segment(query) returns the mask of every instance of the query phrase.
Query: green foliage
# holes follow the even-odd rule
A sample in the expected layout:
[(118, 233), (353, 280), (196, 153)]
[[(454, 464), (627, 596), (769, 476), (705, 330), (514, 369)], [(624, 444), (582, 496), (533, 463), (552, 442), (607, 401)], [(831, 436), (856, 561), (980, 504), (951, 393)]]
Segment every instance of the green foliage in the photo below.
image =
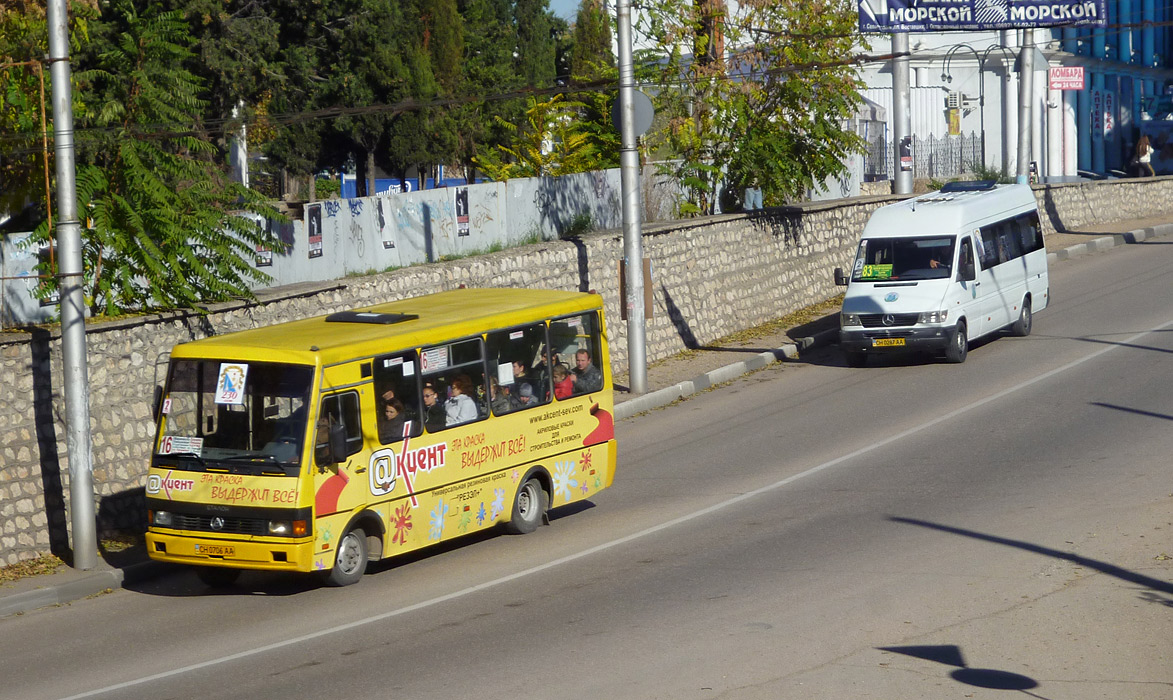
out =
[(578, 119), (586, 105), (568, 100), (564, 95), (556, 95), (546, 100), (529, 99), (529, 106), (525, 113), (525, 125), (520, 128), (501, 119), (502, 126), (515, 133), (512, 146), (501, 145), (473, 159), (489, 178), (499, 181), (517, 177), (555, 176), (596, 170), (606, 166), (609, 157), (592, 141), (593, 133), (590, 125)]
[[(682, 0), (653, 0), (641, 16), (640, 30), (659, 43), (654, 55), (668, 57), (658, 64), (657, 112), (666, 116), (665, 127), (647, 138), (668, 162), (660, 170), (677, 178), (685, 188), (685, 201), (679, 206), (682, 214), (711, 214), (724, 179), (737, 188), (751, 183), (761, 185), (767, 205), (803, 196), (809, 187), (843, 171), (846, 155), (864, 150), (862, 139), (840, 126), (860, 102), (857, 71), (849, 62), (857, 38), (855, 5), (845, 0), (752, 0), (735, 5), (728, 17), (723, 3)], [(729, 56), (722, 56), (713, 38), (720, 24)]]
[(1016, 182), (1016, 176), (1009, 173), (1006, 168), (997, 168), (990, 166), (984, 166), (980, 164), (975, 164), (971, 167), (973, 174), (973, 179), (980, 180), (992, 180), (1000, 184), (1012, 184)]
[[(95, 68), (75, 74), (92, 109), (86, 127), (96, 143), (78, 167), (77, 190), (79, 209), (86, 219), (83, 251), (88, 301), (92, 311), (103, 315), (147, 308), (188, 306), (250, 294), (249, 283), (269, 280), (251, 264), (258, 246), (281, 250), (281, 243), (258, 223), (258, 216), (281, 218), (258, 194), (226, 178), (216, 147), (202, 137), (198, 120), (205, 105), (202, 81), (182, 67), (191, 57), (189, 30), (178, 13), (149, 11), (139, 14), (129, 1), (115, 2), (101, 20), (110, 41), (98, 55)], [(34, 244), (47, 242), (51, 235), (46, 221), (31, 238)], [(56, 280), (48, 277), (37, 292), (43, 297), (55, 291)]]

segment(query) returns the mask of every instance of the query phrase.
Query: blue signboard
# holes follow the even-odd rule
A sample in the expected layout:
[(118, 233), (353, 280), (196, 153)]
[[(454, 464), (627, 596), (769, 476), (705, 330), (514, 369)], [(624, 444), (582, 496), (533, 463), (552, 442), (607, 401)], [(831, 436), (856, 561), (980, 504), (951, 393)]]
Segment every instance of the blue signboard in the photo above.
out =
[(859, 0), (859, 30), (864, 33), (973, 31), (1042, 27), (1056, 25), (1105, 26), (1107, 22), (1106, 0)]

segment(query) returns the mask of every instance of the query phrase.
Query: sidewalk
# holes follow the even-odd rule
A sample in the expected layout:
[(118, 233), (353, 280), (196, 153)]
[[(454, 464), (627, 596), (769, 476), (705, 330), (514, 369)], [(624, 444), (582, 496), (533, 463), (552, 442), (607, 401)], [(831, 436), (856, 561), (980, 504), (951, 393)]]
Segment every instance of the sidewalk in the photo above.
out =
[[(760, 332), (746, 332), (738, 340), (715, 343), (656, 363), (647, 370), (647, 393), (635, 397), (627, 391), (625, 375), (616, 377), (615, 418), (620, 420), (657, 408), (778, 362), (797, 360), (804, 350), (833, 343), (837, 337), (838, 319), (835, 310), (793, 326), (763, 326)], [(0, 583), (0, 618), (48, 606), (65, 604), (153, 578), (176, 568), (146, 559), (145, 551), (128, 551), (101, 563), (93, 571), (80, 571), (64, 566), (54, 573), (26, 577), (13, 582)], [(1149, 218), (1103, 224), (1045, 237), (1050, 263), (1173, 234), (1173, 223), (1161, 218)]]

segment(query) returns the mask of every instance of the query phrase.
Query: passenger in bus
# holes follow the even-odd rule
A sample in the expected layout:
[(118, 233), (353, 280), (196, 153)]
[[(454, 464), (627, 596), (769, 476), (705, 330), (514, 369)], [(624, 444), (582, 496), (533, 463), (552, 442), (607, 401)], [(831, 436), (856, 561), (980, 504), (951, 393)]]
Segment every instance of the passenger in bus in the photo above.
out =
[(578, 394), (598, 391), (602, 389), (603, 382), (600, 370), (592, 364), (592, 359), (589, 349), (579, 349), (575, 356), (575, 368), (574, 393)]
[(533, 389), (529, 383), (520, 384), (518, 391), (518, 400), (522, 408), (535, 405), (540, 403), (535, 397)]
[(528, 365), (523, 359), (515, 359), (512, 361), (513, 373), (513, 387), (518, 388), (523, 384), (529, 384), (531, 388), (535, 386), (535, 378)]
[(569, 398), (574, 393), (575, 377), (564, 365), (559, 364), (554, 367), (553, 371), (554, 395), (559, 399)]
[(494, 415), (502, 415), (513, 411), (520, 407), (520, 403), (517, 398), (513, 396), (508, 386), (504, 387), (500, 386), (497, 377), (490, 377), (490, 393), (491, 391), (490, 404)]
[(474, 390), (472, 382), (468, 375), (457, 375), (450, 386), (451, 396), (445, 403), (446, 426), (452, 426), (476, 420), (479, 416), (475, 401), (472, 397)]
[(430, 432), (435, 432), (443, 429), (446, 424), (446, 414), (444, 409), (439, 400), (437, 389), (433, 383), (429, 382), (424, 385), (423, 392), (424, 409), (423, 422), (426, 429)]
[(394, 398), (382, 402), (382, 410), (378, 426), (379, 441), (384, 445), (402, 439), (404, 435), (405, 416), (403, 403)]

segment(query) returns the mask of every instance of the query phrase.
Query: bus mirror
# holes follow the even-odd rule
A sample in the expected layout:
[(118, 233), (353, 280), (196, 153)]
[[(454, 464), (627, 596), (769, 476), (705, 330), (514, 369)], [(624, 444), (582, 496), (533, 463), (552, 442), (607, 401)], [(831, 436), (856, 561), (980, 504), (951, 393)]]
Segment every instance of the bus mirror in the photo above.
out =
[(975, 264), (971, 261), (965, 261), (961, 267), (961, 275), (963, 280), (968, 281), (972, 281), (976, 279)]
[(163, 392), (163, 387), (157, 384), (154, 390), (152, 417), (156, 422), (159, 420), (159, 413), (161, 405)]
[(842, 268), (837, 266), (834, 270), (834, 274), (835, 284), (838, 286), (848, 286), (848, 280)]

